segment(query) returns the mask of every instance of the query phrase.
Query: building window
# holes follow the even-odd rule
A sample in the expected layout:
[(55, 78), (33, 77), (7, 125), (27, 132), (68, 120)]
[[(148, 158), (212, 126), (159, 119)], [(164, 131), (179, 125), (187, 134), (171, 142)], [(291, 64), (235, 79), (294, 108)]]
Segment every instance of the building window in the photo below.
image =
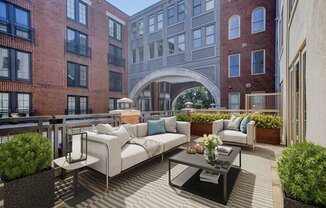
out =
[(75, 96), (69, 95), (67, 99), (67, 110), (66, 114), (70, 115), (79, 114), (86, 114), (90, 112), (90, 111), (88, 108), (88, 97), (84, 96)]
[(201, 47), (201, 31), (199, 28), (197, 31), (196, 29), (193, 33), (193, 46), (194, 48), (198, 48)]
[(34, 40), (34, 31), (30, 26), (30, 11), (23, 9), (12, 4), (6, 2), (0, 1), (0, 32), (1, 32), (14, 36), (21, 38), (30, 40)]
[(17, 49), (12, 49), (8, 48), (0, 47), (0, 79), (5, 79), (15, 81), (31, 81), (31, 68), (32, 70), (31, 63), (31, 53), (15, 50)]
[(9, 114), (9, 93), (0, 92), (0, 113), (3, 117), (7, 117)]
[(110, 44), (109, 47), (109, 59), (108, 57), (109, 64), (114, 64), (112, 65), (120, 66), (124, 67), (125, 65), (125, 61), (123, 57), (122, 48), (118, 47), (114, 45)]
[(255, 9), (252, 14), (252, 33), (256, 33), (260, 32), (265, 31), (266, 17), (266, 12), (264, 7), (259, 7)]
[(133, 23), (131, 27), (132, 35), (132, 39), (136, 39), (137, 37), (137, 27), (136, 23)]
[(232, 16), (229, 20), (229, 40), (232, 39), (239, 38), (240, 36), (240, 16), (236, 15)]
[(231, 92), (233, 93), (229, 93), (229, 109), (240, 109), (240, 93), (236, 92)]
[(136, 49), (133, 49), (132, 52), (132, 62), (135, 63), (136, 63), (137, 59), (136, 61), (137, 52), (136, 54)]
[(109, 98), (109, 111), (112, 110), (116, 110), (117, 108), (117, 98)]
[(235, 77), (239, 77), (240, 75), (240, 54), (233, 54), (235, 55), (230, 55), (229, 58), (229, 78)]
[(214, 44), (215, 40), (215, 36), (214, 25), (209, 25), (211, 26), (207, 26), (205, 32), (206, 30), (206, 45)]
[(214, 8), (214, 0), (206, 0), (206, 11), (210, 10)]
[(174, 16), (175, 15), (174, 10), (174, 6), (172, 5), (173, 6), (169, 6), (167, 11), (168, 21), (168, 25), (171, 25), (175, 23)]
[(138, 53), (139, 61), (143, 61), (144, 59), (144, 52), (143, 47), (139, 47), (138, 49)]
[(170, 38), (169, 40), (168, 38), (168, 42), (169, 54), (174, 54), (175, 52), (175, 42), (174, 38)]
[(155, 19), (154, 15), (155, 14), (149, 16), (149, 33), (156, 31), (155, 30)]
[(66, 5), (66, 7), (67, 17), (72, 20), (81, 24), (86, 25), (87, 25), (87, 4), (82, 1), (83, 0), (67, 0)]
[(115, 39), (120, 40), (121, 40), (122, 36), (122, 25), (120, 23), (113, 19), (109, 18), (109, 36)]
[(201, 12), (201, 0), (193, 0), (193, 16), (199, 15)]
[(143, 20), (139, 20), (138, 25), (138, 36), (141, 37), (144, 35), (144, 21)]
[(180, 1), (179, 3), (178, 1), (177, 13), (177, 17), (178, 21), (183, 21), (185, 18), (185, 3), (184, 1)]
[(109, 90), (111, 91), (115, 91), (122, 92), (122, 73), (121, 73), (110, 71), (109, 74), (110, 78), (109, 79)]
[(19, 113), (29, 113), (30, 109), (31, 98), (30, 100), (31, 95), (26, 93), (18, 93), (17, 96), (17, 108)]
[(163, 12), (161, 11), (160, 10), (157, 14), (157, 29), (159, 30), (163, 28)]
[(155, 52), (154, 47), (155, 49), (154, 44), (155, 43), (150, 43), (149, 45), (150, 59), (153, 59), (155, 56)]
[(185, 50), (185, 35), (183, 34), (184, 35), (180, 35), (177, 37), (178, 41), (178, 52), (184, 52)]
[(76, 63), (68, 62), (67, 67), (67, 85), (71, 87), (78, 87), (87, 88), (88, 84), (88, 67), (84, 65), (81, 65)]
[(67, 31), (66, 50), (66, 51), (79, 55), (86, 56), (90, 57), (90, 49), (88, 46), (88, 37), (87, 35), (75, 30), (68, 28)]
[(157, 51), (158, 57), (162, 57), (163, 55), (163, 40), (159, 40), (158, 42), (157, 40)]
[(257, 51), (253, 51), (251, 57), (252, 67), (252, 75), (257, 75), (266, 73), (265, 72), (265, 50), (259, 50)]
[(31, 110), (31, 99), (31, 94), (29, 93), (24, 93), (10, 92), (12, 93), (6, 92), (0, 92), (0, 113), (3, 117), (7, 117), (12, 113), (23, 113), (27, 116), (31, 115), (32, 111)]

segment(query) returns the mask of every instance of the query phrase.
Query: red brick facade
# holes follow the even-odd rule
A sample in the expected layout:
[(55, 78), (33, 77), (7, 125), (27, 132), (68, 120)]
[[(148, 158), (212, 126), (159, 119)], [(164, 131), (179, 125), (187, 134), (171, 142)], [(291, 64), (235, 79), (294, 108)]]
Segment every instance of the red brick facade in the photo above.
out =
[[(128, 20), (128, 16), (104, 0), (100, 1), (91, 1), (91, 5), (88, 8), (88, 16), (87, 27), (67, 19), (66, 14), (66, 1), (48, 0), (26, 0), (22, 1), (12, 0), (8, 0), (12, 3), (30, 11), (31, 21), (31, 27), (35, 29), (36, 41), (32, 42), (15, 38), (0, 32), (0, 46), (3, 46), (33, 53), (32, 54), (32, 82), (28, 83), (0, 80), (0, 92), (25, 92), (32, 93), (32, 108), (36, 110), (38, 115), (53, 115), (64, 114), (67, 107), (67, 95), (88, 96), (88, 107), (94, 113), (107, 112), (109, 97), (121, 98), (127, 96), (128, 92), (127, 82), (128, 78), (127, 62), (128, 58), (128, 29), (127, 24)], [(88, 45), (91, 49), (91, 57), (82, 57), (65, 51), (65, 43), (67, 27), (77, 30), (88, 35)], [(76, 88), (67, 86), (67, 62), (69, 61), (88, 66), (88, 88)], [(126, 23), (122, 28), (122, 42), (109, 37), (109, 19), (107, 12), (117, 17)], [(123, 55), (126, 62), (124, 67), (120, 67), (108, 64), (109, 42), (123, 49)], [(109, 92), (109, 71), (115, 71), (123, 74), (123, 83), (122, 92)]]
[[(274, 78), (275, 66), (274, 62), (275, 26), (276, 4), (275, 0), (221, 0), (221, 106), (229, 109), (229, 93), (236, 92), (240, 92), (240, 107), (242, 110), (245, 106), (245, 94), (249, 94), (254, 91), (263, 91), (267, 93), (274, 92), (275, 83)], [(264, 32), (253, 34), (251, 34), (251, 18), (253, 10), (260, 6), (264, 7), (266, 11), (266, 28)], [(251, 75), (251, 51), (265, 49), (265, 74), (261, 75)], [(228, 56), (233, 54), (240, 54), (240, 77), (232, 78), (228, 78)], [(234, 15), (240, 15), (240, 38), (229, 40), (228, 37), (228, 20)]]

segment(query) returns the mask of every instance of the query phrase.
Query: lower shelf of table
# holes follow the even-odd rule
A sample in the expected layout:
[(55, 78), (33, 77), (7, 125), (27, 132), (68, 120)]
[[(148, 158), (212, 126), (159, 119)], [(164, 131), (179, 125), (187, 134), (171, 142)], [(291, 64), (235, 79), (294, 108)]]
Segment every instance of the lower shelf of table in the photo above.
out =
[(200, 181), (199, 173), (201, 173), (201, 169), (196, 168), (192, 167), (188, 167), (188, 168), (176, 177), (170, 181), (170, 185), (189, 192), (211, 200), (222, 204), (227, 205), (226, 204), (234, 186), (241, 169), (237, 167), (233, 167), (229, 170), (227, 180), (227, 191), (228, 191), (226, 200), (223, 199), (223, 187), (224, 189), (223, 174), (219, 178), (218, 184), (207, 182)]

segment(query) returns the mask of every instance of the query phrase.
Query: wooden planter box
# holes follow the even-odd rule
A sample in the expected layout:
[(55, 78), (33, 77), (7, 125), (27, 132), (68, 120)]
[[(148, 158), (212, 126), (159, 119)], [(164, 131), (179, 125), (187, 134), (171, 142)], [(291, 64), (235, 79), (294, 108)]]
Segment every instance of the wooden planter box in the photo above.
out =
[(285, 193), (283, 191), (284, 204), (284, 208), (318, 208), (318, 207), (313, 205), (305, 204), (301, 202), (287, 197)]
[(211, 134), (212, 132), (212, 124), (203, 124), (191, 123), (191, 135), (202, 136), (204, 135), (202, 134)]
[(54, 206), (54, 176), (55, 178), (54, 171), (52, 168), (39, 173), (29, 176), (11, 181), (7, 182), (4, 182), (4, 207), (8, 208), (15, 207), (43, 207), (45, 208)]
[(256, 126), (256, 139), (257, 143), (261, 143), (272, 144), (279, 145), (280, 143), (280, 129), (264, 128), (257, 128)]

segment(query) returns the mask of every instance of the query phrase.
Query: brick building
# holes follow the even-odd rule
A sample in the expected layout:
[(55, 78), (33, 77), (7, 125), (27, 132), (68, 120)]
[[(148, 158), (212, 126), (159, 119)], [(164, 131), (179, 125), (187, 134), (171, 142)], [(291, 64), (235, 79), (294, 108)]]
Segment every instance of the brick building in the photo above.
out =
[(104, 112), (116, 107), (116, 100), (122, 97), (126, 97), (128, 93), (128, 75), (127, 71), (128, 41), (128, 29), (127, 24), (128, 16), (115, 7), (103, 0), (94, 1), (86, 0), (69, 0), (61, 1), (51, 0), (47, 1), (41, 0), (10, 0), (6, 1), (0, 0), (0, 113), (5, 116), (12, 112), (42, 115), (63, 114), (96, 113)]
[[(275, 0), (221, 0), (221, 106), (232, 109), (245, 108), (245, 94), (256, 93), (270, 93), (275, 91), (275, 83), (274, 79), (275, 69), (275, 26), (276, 4)], [(257, 108), (263, 107), (264, 103), (263, 98), (258, 98), (254, 102)]]

